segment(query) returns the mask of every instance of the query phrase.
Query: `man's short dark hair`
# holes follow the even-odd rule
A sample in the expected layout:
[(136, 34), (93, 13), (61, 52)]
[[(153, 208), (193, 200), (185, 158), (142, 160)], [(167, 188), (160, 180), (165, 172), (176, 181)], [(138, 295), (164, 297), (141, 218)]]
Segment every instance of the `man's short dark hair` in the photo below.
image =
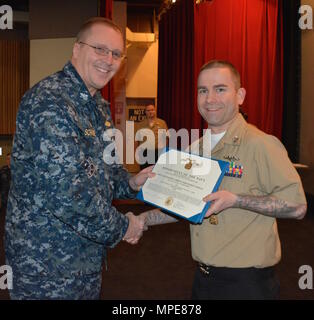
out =
[(237, 89), (239, 89), (241, 86), (241, 80), (240, 75), (238, 71), (233, 64), (232, 65), (229, 61), (223, 60), (211, 60), (203, 65), (200, 70), (199, 75), (202, 71), (215, 68), (228, 68), (231, 72), (233, 76), (236, 88)]
[(108, 26), (117, 31), (120, 32), (121, 35), (124, 40), (124, 38), (123, 33), (121, 28), (111, 20), (107, 18), (101, 17), (93, 17), (89, 19), (82, 24), (78, 33), (76, 37), (76, 42), (84, 41), (86, 39), (84, 38), (93, 25), (99, 24), (103, 24)]

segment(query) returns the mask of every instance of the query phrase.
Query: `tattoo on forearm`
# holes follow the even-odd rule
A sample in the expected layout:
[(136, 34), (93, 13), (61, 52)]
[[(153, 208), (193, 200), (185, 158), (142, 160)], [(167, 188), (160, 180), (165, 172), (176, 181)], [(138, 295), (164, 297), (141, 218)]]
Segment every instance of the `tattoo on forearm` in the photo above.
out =
[(145, 212), (146, 217), (145, 222), (147, 226), (157, 225), (162, 224), (177, 222), (177, 219), (169, 215), (165, 214), (159, 210), (157, 209), (153, 209), (155, 210), (152, 210)]
[(301, 219), (305, 216), (307, 206), (302, 204), (297, 204), (282, 200), (276, 198), (271, 196), (254, 196), (238, 195), (237, 200), (235, 206), (236, 207), (253, 211), (270, 217), (281, 218), (292, 218)]

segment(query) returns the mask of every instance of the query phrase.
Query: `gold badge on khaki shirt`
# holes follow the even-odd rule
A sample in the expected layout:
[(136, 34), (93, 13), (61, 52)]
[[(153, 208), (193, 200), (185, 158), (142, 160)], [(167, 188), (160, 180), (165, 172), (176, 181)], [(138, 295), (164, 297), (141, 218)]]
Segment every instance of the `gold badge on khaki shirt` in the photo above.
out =
[(238, 136), (234, 136), (232, 140), (234, 144), (235, 143), (238, 143), (239, 139), (239, 137)]
[(209, 220), (210, 224), (214, 225), (218, 225), (218, 219), (217, 215), (213, 214), (209, 217)]

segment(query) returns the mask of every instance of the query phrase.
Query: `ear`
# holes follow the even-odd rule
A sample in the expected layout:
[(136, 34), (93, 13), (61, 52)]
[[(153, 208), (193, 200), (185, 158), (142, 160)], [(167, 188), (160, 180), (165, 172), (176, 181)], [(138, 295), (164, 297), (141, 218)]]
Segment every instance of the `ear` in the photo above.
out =
[(73, 47), (72, 53), (72, 57), (75, 59), (77, 59), (80, 49), (80, 43), (79, 45), (76, 41)]
[(239, 88), (237, 92), (237, 95), (238, 105), (242, 105), (244, 101), (246, 94), (246, 90), (243, 88)]

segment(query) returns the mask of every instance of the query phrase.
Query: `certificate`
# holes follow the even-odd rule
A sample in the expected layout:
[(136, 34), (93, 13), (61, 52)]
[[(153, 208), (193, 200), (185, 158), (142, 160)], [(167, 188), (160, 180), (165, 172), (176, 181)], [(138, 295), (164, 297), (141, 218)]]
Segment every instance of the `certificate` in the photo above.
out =
[(152, 171), (156, 174), (154, 178), (148, 178), (146, 182), (138, 194), (136, 198), (158, 207), (170, 213), (186, 219), (193, 223), (202, 223), (205, 214), (210, 204), (203, 201), (203, 197), (217, 190), (225, 173), (229, 166), (229, 162), (199, 156), (185, 152), (167, 148), (160, 156)]

